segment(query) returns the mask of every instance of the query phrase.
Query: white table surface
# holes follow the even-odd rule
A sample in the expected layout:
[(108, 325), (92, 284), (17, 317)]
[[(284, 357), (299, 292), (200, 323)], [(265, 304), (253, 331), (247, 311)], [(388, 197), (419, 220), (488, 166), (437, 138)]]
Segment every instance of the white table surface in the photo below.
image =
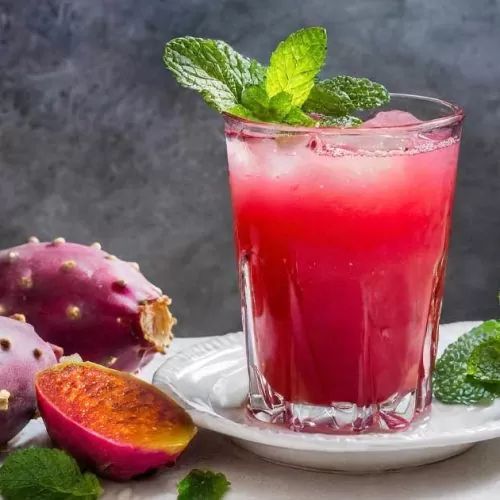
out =
[[(224, 473), (231, 482), (232, 487), (225, 500), (281, 499), (286, 500), (374, 499), (393, 500), (418, 499), (451, 499), (484, 500), (500, 498), (500, 439), (479, 444), (462, 455), (443, 462), (398, 472), (359, 476), (304, 471), (271, 464), (235, 446), (224, 437), (208, 431), (201, 430), (174, 467), (160, 472), (150, 478), (122, 483), (103, 481), (104, 500), (176, 500), (176, 483), (193, 468), (207, 468)], [(207, 338), (189, 339), (176, 339), (170, 349), (169, 356)], [(155, 370), (165, 358), (158, 357), (140, 375), (150, 381)], [(40, 421), (33, 422), (23, 431), (23, 435), (34, 433), (44, 434), (43, 426)], [(45, 435), (40, 435), (36, 442), (45, 441)]]

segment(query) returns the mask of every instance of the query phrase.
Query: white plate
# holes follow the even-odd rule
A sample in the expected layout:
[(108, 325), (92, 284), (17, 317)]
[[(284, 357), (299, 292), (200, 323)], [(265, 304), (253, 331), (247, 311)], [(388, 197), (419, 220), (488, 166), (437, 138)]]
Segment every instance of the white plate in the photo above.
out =
[[(477, 442), (500, 437), (500, 400), (487, 407), (469, 407), (457, 405), (444, 405), (435, 401), (430, 417), (403, 432), (388, 434), (365, 434), (350, 436), (296, 433), (283, 428), (259, 423), (248, 418), (243, 407), (248, 384), (244, 338), (241, 332), (217, 337), (193, 346), (172, 357), (159, 368), (152, 382), (185, 406), (198, 426), (227, 435), (238, 445), (272, 461), (297, 467), (349, 472), (365, 472), (395, 469), (435, 462), (461, 453)], [(460, 322), (441, 326), (439, 352), (460, 335), (480, 322)]]

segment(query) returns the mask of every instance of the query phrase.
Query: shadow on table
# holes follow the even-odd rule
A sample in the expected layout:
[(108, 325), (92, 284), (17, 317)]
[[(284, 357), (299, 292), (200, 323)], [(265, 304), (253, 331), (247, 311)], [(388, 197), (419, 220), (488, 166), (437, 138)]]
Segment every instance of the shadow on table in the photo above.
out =
[(200, 431), (199, 435), (181, 458), (176, 466), (146, 479), (121, 484), (106, 482), (104, 500), (160, 500), (175, 499), (176, 483), (193, 468), (209, 469), (225, 473), (232, 484), (231, 493), (223, 500), (263, 500), (268, 499), (287, 500), (366, 499), (402, 500), (407, 499), (487, 499), (485, 492), (498, 490), (495, 486), (500, 480), (500, 439), (480, 444), (461, 455), (439, 463), (401, 471), (368, 475), (349, 475), (314, 472), (289, 468), (267, 462), (233, 445), (225, 437), (206, 431)]

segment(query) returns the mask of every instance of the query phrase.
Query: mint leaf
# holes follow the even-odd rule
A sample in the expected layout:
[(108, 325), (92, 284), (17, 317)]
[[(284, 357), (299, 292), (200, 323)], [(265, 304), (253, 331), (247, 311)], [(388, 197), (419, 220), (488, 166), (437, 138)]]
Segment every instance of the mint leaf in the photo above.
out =
[(236, 52), (227, 43), (217, 40), (197, 38), (188, 36), (174, 39), (168, 42), (165, 47), (163, 57), (164, 64), (174, 75), (180, 85), (198, 91), (209, 105), (220, 112), (228, 111), (236, 105), (241, 103), (241, 95), (244, 88), (250, 85), (257, 85), (263, 82), (265, 74), (264, 68), (256, 61), (245, 57)]
[(337, 91), (343, 92), (348, 95), (355, 109), (360, 110), (366, 110), (375, 108), (388, 103), (390, 99), (390, 95), (383, 85), (373, 82), (366, 78), (360, 78), (341, 75), (321, 82), (320, 85), (326, 86), (337, 89)]
[(303, 109), (308, 112), (317, 113), (324, 115), (340, 116), (347, 115), (356, 109), (348, 94), (340, 89), (330, 80), (325, 80), (315, 84), (303, 106)]
[(8, 456), (0, 469), (0, 492), (5, 500), (24, 500), (28, 499), (47, 500), (96, 500), (102, 493), (102, 489), (95, 475), (88, 473), (82, 474), (75, 460), (62, 451), (56, 449), (40, 448), (30, 448), (14, 452)]
[(242, 96), (242, 103), (243, 109), (236, 107), (232, 108), (232, 112), (244, 117), (251, 115), (262, 121), (275, 122), (279, 123), (283, 122), (292, 109), (292, 97), (287, 92), (281, 92), (270, 98), (265, 89), (261, 86), (251, 86), (244, 89)]
[(324, 126), (340, 127), (344, 128), (349, 127), (351, 128), (360, 126), (364, 122), (356, 116), (347, 115), (343, 116), (320, 116), (319, 125)]
[(254, 115), (251, 111), (244, 106), (240, 104), (237, 104), (228, 110), (229, 113), (233, 115), (248, 119), (249, 120), (259, 121), (259, 118)]
[(178, 492), (177, 500), (220, 500), (229, 489), (231, 483), (226, 478), (223, 473), (216, 473), (208, 470), (204, 470), (193, 469), (188, 475), (179, 482), (177, 486)]
[(300, 126), (314, 126), (317, 122), (308, 115), (302, 111), (299, 107), (293, 106), (288, 113), (283, 119), (284, 123), (291, 125)]
[(474, 348), (468, 361), (467, 369), (467, 373), (475, 379), (483, 382), (500, 383), (500, 335), (488, 338)]
[(292, 104), (300, 107), (306, 100), (314, 84), (314, 80), (324, 64), (326, 54), (327, 42), (326, 29), (319, 27), (303, 28), (293, 33), (280, 43), (271, 56), (266, 75), (266, 88), (268, 95), (272, 97), (282, 91), (286, 92), (292, 96)]
[(241, 100), (244, 107), (252, 112), (256, 116), (264, 120), (269, 117), (269, 98), (266, 91), (263, 87), (254, 85), (248, 87), (243, 90)]
[(468, 375), (468, 362), (474, 348), (490, 338), (500, 335), (500, 321), (492, 320), (483, 323), (462, 336), (456, 341), (448, 346), (437, 362), (433, 376), (435, 397), (442, 402), (450, 404), (455, 403), (464, 404), (489, 403), (497, 396), (497, 386), (483, 383)]
[(290, 112), (292, 108), (292, 96), (286, 92), (279, 92), (272, 97), (269, 101), (269, 112), (274, 121), (282, 122), (285, 118)]

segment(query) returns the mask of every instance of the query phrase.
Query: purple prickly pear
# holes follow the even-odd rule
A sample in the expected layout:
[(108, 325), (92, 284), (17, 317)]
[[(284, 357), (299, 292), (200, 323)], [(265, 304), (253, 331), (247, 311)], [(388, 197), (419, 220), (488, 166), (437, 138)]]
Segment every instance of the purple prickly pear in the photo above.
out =
[(4, 317), (0, 317), (0, 444), (4, 444), (21, 431), (34, 415), (36, 410), (35, 381), (35, 374), (39, 371), (54, 365), (57, 361), (51, 345), (41, 339), (36, 333), (32, 326), (23, 322), (22, 316), (18, 315), (17, 320)]
[(155, 352), (165, 352), (172, 339), (171, 327), (176, 323), (169, 310), (170, 299), (151, 283), (139, 272), (137, 264), (123, 261), (103, 251), (98, 243), (88, 246), (67, 242), (62, 238), (57, 238), (51, 242), (41, 242), (31, 237), (29, 243), (0, 251), (0, 311), (4, 315), (23, 314), (44, 340), (62, 347), (66, 354), (78, 353), (83, 359), (126, 371), (134, 371), (147, 363)]

